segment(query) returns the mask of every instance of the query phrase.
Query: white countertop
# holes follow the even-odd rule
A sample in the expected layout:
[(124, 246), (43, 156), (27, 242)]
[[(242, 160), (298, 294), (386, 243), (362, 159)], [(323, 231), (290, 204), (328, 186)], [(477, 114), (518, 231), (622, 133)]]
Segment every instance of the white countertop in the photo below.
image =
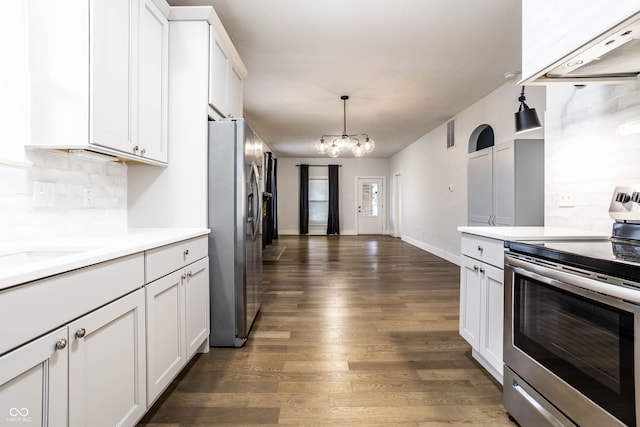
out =
[(100, 234), (50, 239), (27, 240), (12, 242), (3, 242), (0, 246), (0, 290), (47, 277), (151, 249), (184, 240), (209, 234), (210, 230), (206, 229), (147, 228), (133, 228), (110, 234)]
[(536, 226), (520, 227), (516, 226), (510, 227), (486, 226), (461, 226), (457, 228), (459, 232), (507, 241), (540, 241), (563, 240), (605, 240), (610, 238), (611, 233), (600, 232), (585, 230), (540, 226)]

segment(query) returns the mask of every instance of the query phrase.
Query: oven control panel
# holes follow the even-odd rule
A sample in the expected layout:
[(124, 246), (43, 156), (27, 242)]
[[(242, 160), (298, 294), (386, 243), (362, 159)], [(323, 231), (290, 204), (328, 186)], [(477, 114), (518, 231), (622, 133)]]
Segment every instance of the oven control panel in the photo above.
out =
[(610, 205), (609, 212), (610, 217), (618, 222), (626, 221), (627, 222), (640, 223), (640, 184), (634, 184), (636, 185), (618, 186), (616, 187), (613, 193)]

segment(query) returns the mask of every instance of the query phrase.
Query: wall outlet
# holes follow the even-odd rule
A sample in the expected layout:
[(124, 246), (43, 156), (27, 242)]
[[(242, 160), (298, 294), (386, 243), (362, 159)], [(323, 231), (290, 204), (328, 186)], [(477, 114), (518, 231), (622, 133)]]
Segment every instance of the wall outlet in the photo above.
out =
[(574, 192), (573, 190), (566, 190), (561, 192), (560, 191), (558, 205), (560, 207), (575, 207)]
[(55, 207), (55, 197), (56, 193), (55, 188), (55, 183), (34, 181), (33, 186), (33, 206), (38, 207)]
[(91, 188), (85, 188), (84, 191), (84, 207), (90, 208), (94, 207), (94, 190)]

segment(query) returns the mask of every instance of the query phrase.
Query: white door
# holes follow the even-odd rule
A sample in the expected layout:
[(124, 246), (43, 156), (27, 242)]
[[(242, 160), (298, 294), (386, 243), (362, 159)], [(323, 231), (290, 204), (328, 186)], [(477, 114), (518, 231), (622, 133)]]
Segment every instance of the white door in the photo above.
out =
[(357, 178), (357, 234), (383, 234), (383, 212), (384, 204), (383, 177), (375, 177), (373, 178)]

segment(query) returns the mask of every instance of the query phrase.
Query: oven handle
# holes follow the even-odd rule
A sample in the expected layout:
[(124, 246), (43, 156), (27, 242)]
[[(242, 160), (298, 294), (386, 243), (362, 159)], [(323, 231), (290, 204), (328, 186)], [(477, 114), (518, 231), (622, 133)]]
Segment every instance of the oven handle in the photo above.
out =
[(609, 284), (592, 279), (552, 269), (511, 257), (507, 256), (506, 264), (512, 266), (516, 267), (527, 272), (532, 272), (544, 278), (548, 278), (591, 291), (638, 304), (640, 301), (640, 290), (632, 289), (622, 286)]
[(556, 427), (562, 427), (565, 425), (549, 411), (543, 406), (539, 403), (520, 386), (521, 385), (514, 380), (513, 386), (514, 390), (533, 407), (548, 421), (551, 426)]

